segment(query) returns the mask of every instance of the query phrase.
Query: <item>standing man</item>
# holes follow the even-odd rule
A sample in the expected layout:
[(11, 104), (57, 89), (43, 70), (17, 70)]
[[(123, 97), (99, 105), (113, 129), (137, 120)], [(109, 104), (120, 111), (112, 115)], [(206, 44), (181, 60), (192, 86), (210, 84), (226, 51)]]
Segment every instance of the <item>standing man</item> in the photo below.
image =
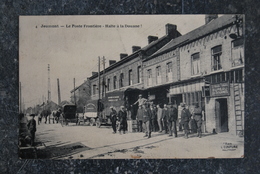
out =
[(185, 104), (183, 103), (181, 103), (182, 110), (181, 111), (181, 124), (182, 124), (184, 128), (185, 134), (184, 138), (188, 139), (186, 138), (188, 138), (189, 127), (189, 123), (191, 116), (191, 114), (188, 109), (185, 108)]
[(159, 131), (161, 134), (162, 130), (162, 113), (163, 111), (159, 104), (157, 106), (157, 120), (159, 128)]
[(119, 125), (119, 132), (121, 135), (121, 130), (123, 130), (124, 135), (127, 128), (127, 114), (125, 110), (124, 106), (119, 107), (121, 108), (119, 112), (118, 111)]
[(38, 116), (38, 125), (40, 125), (43, 115), (42, 111)]
[(151, 130), (150, 126), (151, 116), (151, 110), (149, 108), (149, 104), (145, 104), (145, 107), (143, 111), (143, 120), (145, 131), (145, 135), (144, 137), (152, 138), (151, 137)]
[(177, 130), (176, 126), (178, 115), (178, 111), (176, 107), (174, 107), (171, 103), (171, 107), (169, 109), (168, 121), (167, 119), (168, 123), (168, 126), (170, 135), (168, 136), (172, 136), (172, 128), (173, 130), (176, 138), (177, 136)]
[(141, 97), (143, 96), (140, 94), (138, 100), (132, 105), (136, 105), (138, 102), (138, 106), (143, 105), (147, 102), (147, 99)]
[(137, 117), (136, 115), (137, 118), (138, 132), (142, 132), (143, 130), (142, 131), (143, 123), (143, 110), (142, 105), (140, 105), (137, 112)]
[(115, 135), (116, 131), (116, 125), (117, 117), (117, 113), (113, 106), (111, 106), (110, 109), (111, 109), (110, 116), (111, 121), (112, 125), (113, 132)]
[(34, 146), (35, 137), (36, 127), (36, 122), (34, 118), (35, 116), (35, 114), (31, 114), (30, 117), (31, 115), (31, 119), (28, 121), (27, 126), (28, 129), (30, 133), (31, 139), (31, 146)]
[(58, 109), (56, 113), (56, 123), (60, 122), (59, 121), (59, 120), (61, 113), (61, 109)]
[(199, 106), (197, 102), (194, 109), (192, 116), (193, 114), (193, 119), (195, 120), (197, 127), (197, 129), (198, 135), (197, 135), (200, 139), (202, 135), (201, 127), (202, 123), (202, 110)]
[(168, 124), (167, 120), (169, 113), (169, 109), (168, 109), (166, 104), (164, 104), (164, 107), (162, 113), (162, 119), (163, 125), (165, 132), (166, 135), (168, 132), (168, 127), (167, 122)]
[(156, 130), (156, 111), (152, 104), (150, 105), (151, 115), (151, 131), (155, 132)]

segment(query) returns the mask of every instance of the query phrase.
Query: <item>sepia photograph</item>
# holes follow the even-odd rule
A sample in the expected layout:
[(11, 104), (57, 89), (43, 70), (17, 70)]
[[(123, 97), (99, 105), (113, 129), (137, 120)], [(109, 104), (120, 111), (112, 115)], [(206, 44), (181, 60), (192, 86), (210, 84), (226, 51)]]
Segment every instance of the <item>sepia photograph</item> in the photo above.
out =
[(245, 16), (241, 14), (206, 14), (202, 15), (125, 15), (39, 16), (19, 16), (19, 128), (18, 155), (20, 159), (197, 159), (228, 158), (244, 158), (244, 152), (245, 62)]

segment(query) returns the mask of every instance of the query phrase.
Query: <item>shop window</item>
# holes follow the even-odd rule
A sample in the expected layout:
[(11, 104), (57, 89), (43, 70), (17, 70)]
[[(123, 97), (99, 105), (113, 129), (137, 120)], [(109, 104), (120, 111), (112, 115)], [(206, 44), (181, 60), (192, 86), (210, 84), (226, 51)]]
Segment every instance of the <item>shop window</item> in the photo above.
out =
[(189, 105), (190, 105), (190, 93), (187, 93), (186, 96), (186, 104)]
[(243, 79), (243, 73), (242, 69), (238, 69), (240, 70), (235, 70), (234, 73), (235, 73), (234, 76), (235, 76), (234, 81), (237, 83), (245, 81)]
[(183, 99), (184, 103), (187, 103), (186, 98), (186, 93), (183, 94)]
[(147, 71), (147, 77), (148, 77), (147, 81), (147, 85), (150, 86), (152, 85), (152, 70), (150, 69), (148, 70)]
[(124, 74), (122, 72), (120, 75), (119, 86), (119, 88), (123, 87)]
[(117, 87), (117, 76), (114, 76), (113, 81), (113, 86), (115, 90)]
[(161, 78), (162, 80), (161, 73), (161, 66), (157, 66), (159, 67), (156, 67), (156, 82), (157, 84), (161, 84)]
[(95, 95), (97, 91), (96, 91), (97, 89), (96, 85), (93, 85), (92, 94)]
[(172, 80), (172, 62), (168, 62), (170, 63), (167, 63), (166, 68), (166, 82), (168, 82)]
[(193, 105), (195, 104), (195, 98), (194, 93), (192, 93), (190, 94), (191, 102), (190, 104)]
[(133, 75), (132, 70), (129, 70), (129, 85), (132, 85), (133, 83), (133, 76), (132, 78)]
[(217, 46), (213, 48), (212, 47), (211, 53), (212, 51), (212, 70), (214, 71), (222, 69), (221, 60), (222, 50), (222, 46), (220, 45), (221, 46)]
[(110, 88), (110, 79), (107, 79), (107, 89), (109, 92)]
[(142, 79), (141, 78), (141, 66), (138, 66), (137, 70), (137, 74), (138, 78), (137, 76), (138, 82), (139, 83), (141, 83)]
[(198, 53), (196, 53), (192, 55), (191, 57), (191, 61), (192, 63), (191, 62), (192, 66), (192, 75), (198, 75), (200, 72), (200, 54)]

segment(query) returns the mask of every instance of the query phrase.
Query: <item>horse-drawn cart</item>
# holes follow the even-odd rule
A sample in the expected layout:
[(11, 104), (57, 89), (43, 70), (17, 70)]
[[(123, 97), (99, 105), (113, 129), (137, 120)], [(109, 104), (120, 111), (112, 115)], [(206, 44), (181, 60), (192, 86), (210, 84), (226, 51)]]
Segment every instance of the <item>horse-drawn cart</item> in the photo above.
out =
[(67, 125), (70, 123), (76, 123), (77, 126), (79, 120), (78, 117), (77, 112), (76, 114), (77, 109), (76, 105), (71, 104), (67, 104), (63, 106), (62, 114), (61, 115), (60, 122), (62, 126)]

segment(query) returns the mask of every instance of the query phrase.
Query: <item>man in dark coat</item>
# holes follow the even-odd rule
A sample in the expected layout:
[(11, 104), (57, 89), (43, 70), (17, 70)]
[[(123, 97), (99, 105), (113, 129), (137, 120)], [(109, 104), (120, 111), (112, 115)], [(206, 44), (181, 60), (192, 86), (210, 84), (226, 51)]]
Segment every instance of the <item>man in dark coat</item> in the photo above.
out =
[(125, 133), (125, 132), (127, 129), (127, 112), (125, 111), (125, 107), (123, 106), (119, 107), (121, 108), (119, 112), (118, 113), (119, 126), (120, 128), (119, 127), (119, 132), (121, 135), (121, 130), (123, 130), (124, 135)]
[(156, 111), (153, 105), (150, 105), (151, 115), (151, 131), (155, 132), (156, 130), (156, 122), (157, 118), (156, 115)]
[(162, 111), (162, 115), (163, 125), (165, 132), (165, 134), (167, 134), (169, 129), (168, 128), (168, 124), (167, 126), (168, 123), (167, 118), (169, 114), (169, 110), (166, 104), (164, 104), (164, 107)]
[(184, 128), (185, 134), (184, 138), (188, 139), (186, 138), (188, 138), (189, 127), (189, 123), (191, 116), (191, 114), (189, 110), (185, 108), (185, 104), (183, 103), (181, 103), (182, 110), (181, 111), (181, 124), (182, 124)]
[(112, 125), (113, 132), (115, 135), (116, 131), (116, 125), (117, 117), (117, 113), (113, 106), (111, 106), (110, 109), (111, 109), (110, 116), (111, 121)]
[(172, 136), (172, 129), (174, 132), (176, 138), (177, 136), (177, 131), (176, 124), (178, 116), (178, 111), (176, 107), (174, 107), (171, 103), (171, 107), (169, 108), (169, 112), (167, 120), (168, 122), (169, 133), (170, 135), (168, 136)]
[(146, 103), (144, 106), (146, 107), (143, 109), (143, 120), (145, 131), (145, 135), (144, 137), (152, 138), (151, 137), (151, 128), (150, 126), (151, 122), (150, 124), (151, 120), (151, 111), (149, 107), (149, 104)]
[(196, 104), (194, 109), (193, 114), (192, 114), (197, 126), (198, 136), (200, 139), (202, 135), (201, 127), (202, 123), (202, 109), (198, 106), (200, 105)]
[(59, 120), (61, 113), (61, 109), (57, 109), (59, 110), (56, 112), (56, 116), (55, 120), (56, 118), (56, 123), (60, 122), (59, 121)]
[(35, 116), (35, 114), (31, 114), (30, 117), (31, 115), (31, 119), (28, 121), (27, 126), (28, 129), (30, 133), (31, 139), (31, 146), (34, 146), (35, 137), (36, 127), (36, 122), (34, 118)]

